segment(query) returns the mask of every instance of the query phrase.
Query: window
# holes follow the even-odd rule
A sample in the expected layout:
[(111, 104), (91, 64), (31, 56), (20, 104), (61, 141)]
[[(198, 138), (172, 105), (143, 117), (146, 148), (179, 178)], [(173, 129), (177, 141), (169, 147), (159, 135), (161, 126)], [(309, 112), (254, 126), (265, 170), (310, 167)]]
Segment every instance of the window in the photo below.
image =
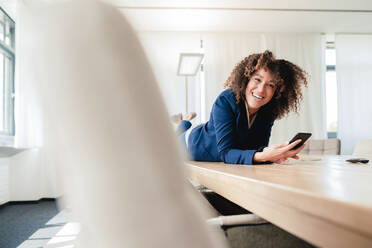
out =
[(325, 60), (326, 58), (326, 101), (327, 109), (326, 107), (327, 115), (327, 130), (328, 138), (337, 138), (338, 123), (337, 96), (337, 90), (336, 67), (336, 56), (335, 43), (332, 41), (328, 41), (326, 45)]
[(14, 136), (14, 79), (15, 57), (14, 51), (15, 45), (15, 24), (13, 20), (8, 16), (2, 8), (0, 8), (0, 137)]

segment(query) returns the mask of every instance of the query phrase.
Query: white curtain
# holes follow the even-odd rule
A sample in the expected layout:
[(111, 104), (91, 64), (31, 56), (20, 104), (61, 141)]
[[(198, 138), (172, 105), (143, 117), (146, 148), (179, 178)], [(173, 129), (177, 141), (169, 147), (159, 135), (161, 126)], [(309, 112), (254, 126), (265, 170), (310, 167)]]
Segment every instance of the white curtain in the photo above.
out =
[(11, 188), (10, 193), (11, 200), (37, 200), (44, 197), (60, 197), (57, 187), (56, 178), (56, 166), (59, 162), (57, 140), (55, 136), (55, 128), (49, 120), (48, 114), (45, 113), (48, 109), (48, 103), (42, 101), (40, 90), (40, 76), (45, 72), (45, 68), (40, 67), (35, 61), (41, 55), (34, 50), (38, 42), (35, 33), (36, 24), (31, 16), (28, 9), (31, 4), (37, 4), (34, 0), (19, 0), (17, 3), (16, 36), (16, 57), (15, 80), (15, 148), (29, 148), (11, 158), (10, 177)]
[(206, 120), (208, 120), (211, 109), (216, 97), (220, 94), (223, 89), (223, 86), (234, 66), (238, 62), (249, 54), (262, 51), (261, 44), (261, 35), (257, 34), (237, 33), (205, 33), (203, 37), (205, 53), (205, 71), (206, 93)]
[(34, 36), (32, 32), (34, 24), (25, 9), (27, 5), (27, 1), (19, 1), (17, 9), (16, 47), (15, 89), (15, 146), (19, 148), (31, 148), (40, 147), (43, 142), (43, 123), (42, 106), (38, 89), (36, 85), (39, 79), (33, 71), (42, 71), (34, 63), (34, 59), (38, 56), (33, 49), (35, 43)]
[(304, 99), (301, 105), (299, 115), (293, 113), (281, 120), (275, 122), (270, 141), (272, 143), (277, 143), (289, 140), (296, 132), (313, 132), (313, 138), (321, 139), (326, 138), (325, 102), (324, 95), (324, 60), (323, 37), (319, 34), (296, 34), (242, 33), (208, 33), (203, 35), (205, 46), (206, 104), (207, 114), (209, 114), (214, 101), (218, 94), (223, 90), (223, 86), (235, 64), (245, 57), (253, 53), (262, 52), (267, 49), (273, 51), (277, 58), (284, 58), (302, 67), (310, 76), (309, 83), (309, 87), (304, 89)]
[(342, 154), (352, 154), (356, 142), (361, 139), (372, 139), (372, 133), (371, 129), (372, 117), (371, 97), (372, 87), (371, 71), (372, 65), (372, 35), (341, 35), (336, 35), (336, 62), (338, 93), (338, 135), (341, 140), (341, 150)]
[[(180, 53), (197, 53), (201, 52), (200, 43), (200, 34), (190, 32), (147, 32), (143, 31), (138, 33), (139, 38), (145, 51), (147, 57), (151, 65), (164, 99), (166, 103), (169, 114), (185, 113), (186, 106), (185, 95), (185, 77), (177, 75), (177, 71)], [(196, 122), (200, 122), (200, 75), (198, 74), (193, 77), (188, 77), (188, 95), (188, 108), (189, 112), (196, 112), (197, 114)]]

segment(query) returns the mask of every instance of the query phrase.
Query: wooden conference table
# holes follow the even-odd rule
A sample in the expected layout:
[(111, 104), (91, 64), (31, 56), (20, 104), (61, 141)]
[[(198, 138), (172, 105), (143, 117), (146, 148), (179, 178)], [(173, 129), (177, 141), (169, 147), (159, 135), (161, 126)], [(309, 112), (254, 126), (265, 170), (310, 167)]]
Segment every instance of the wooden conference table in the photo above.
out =
[(292, 160), (287, 164), (281, 165), (276, 164), (248, 166), (240, 165), (229, 165), (222, 163), (188, 161), (187, 166), (190, 179), (201, 184), (239, 205), (282, 228), (317, 246), (326, 247), (372, 247), (372, 164), (371, 157), (369, 164), (353, 164), (344, 161), (352, 156), (341, 156), (333, 155), (327, 156), (301, 155), (300, 161)]

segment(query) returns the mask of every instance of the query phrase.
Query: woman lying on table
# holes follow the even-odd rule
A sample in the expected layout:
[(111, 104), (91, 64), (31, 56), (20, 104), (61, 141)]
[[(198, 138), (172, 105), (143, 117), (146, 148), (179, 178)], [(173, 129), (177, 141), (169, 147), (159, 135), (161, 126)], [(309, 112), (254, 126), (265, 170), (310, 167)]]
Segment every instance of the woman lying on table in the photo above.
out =
[(297, 154), (303, 149), (304, 145), (295, 150), (290, 150), (300, 142), (300, 139), (290, 144), (286, 143), (268, 146), (271, 130), (275, 120), (281, 118), (293, 110), (297, 112), (299, 103), (302, 98), (301, 85), (307, 86), (306, 74), (301, 68), (286, 60), (276, 59), (269, 50), (263, 53), (253, 54), (245, 58), (236, 65), (225, 84), (226, 88), (217, 98), (213, 105), (209, 121), (194, 128), (190, 128), (192, 124), (186, 120), (182, 120), (179, 127), (183, 131), (181, 138), (188, 152), (193, 160), (202, 161), (221, 161), (231, 164), (257, 164), (270, 162), (283, 163), (289, 158), (299, 159)]

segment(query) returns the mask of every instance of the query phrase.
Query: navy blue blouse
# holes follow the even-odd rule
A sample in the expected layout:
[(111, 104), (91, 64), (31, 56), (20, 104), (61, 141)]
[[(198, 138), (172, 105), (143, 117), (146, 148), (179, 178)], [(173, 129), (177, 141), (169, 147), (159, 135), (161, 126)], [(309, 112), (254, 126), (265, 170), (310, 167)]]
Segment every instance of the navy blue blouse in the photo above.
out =
[(256, 151), (260, 151), (268, 145), (272, 127), (273, 121), (266, 106), (261, 107), (257, 114), (252, 126), (248, 129), (248, 120), (246, 107), (243, 100), (237, 105), (236, 99), (231, 89), (227, 89), (220, 94), (213, 105), (209, 121), (206, 123), (198, 126), (191, 131), (188, 141), (188, 150), (194, 160), (199, 161), (222, 161), (231, 164), (253, 164), (253, 157)]

